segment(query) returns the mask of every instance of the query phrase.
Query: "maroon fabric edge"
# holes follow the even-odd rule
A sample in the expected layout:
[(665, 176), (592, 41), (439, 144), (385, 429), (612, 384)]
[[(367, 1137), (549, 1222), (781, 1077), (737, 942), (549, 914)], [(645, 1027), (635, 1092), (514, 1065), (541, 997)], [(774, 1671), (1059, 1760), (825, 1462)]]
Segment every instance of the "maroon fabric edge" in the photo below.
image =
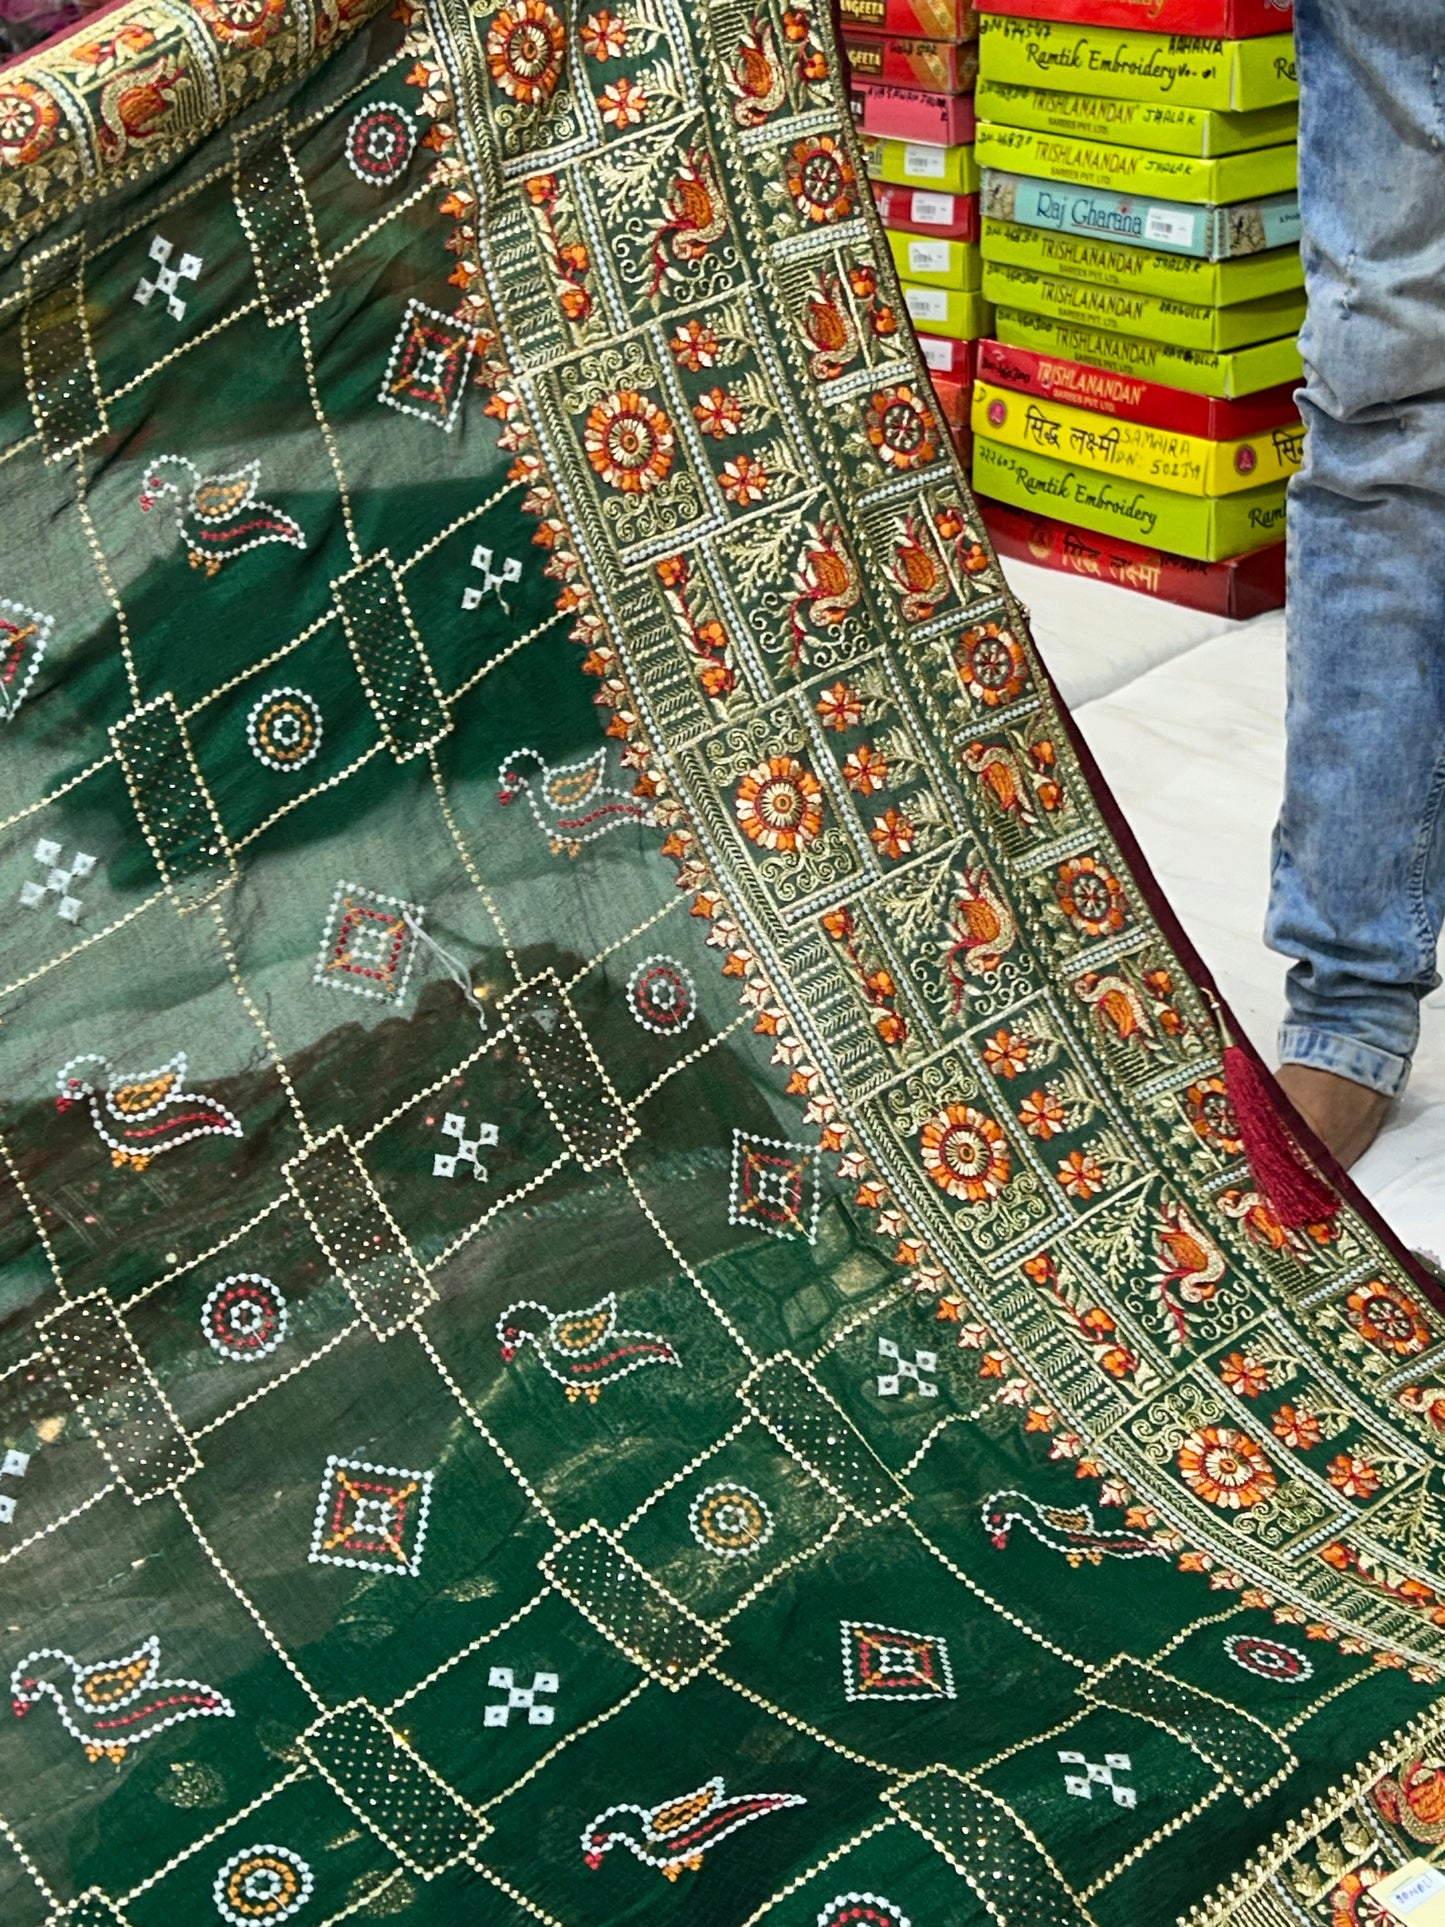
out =
[[(1439, 1311), (1445, 1312), (1445, 1287), (1403, 1242), (1294, 1108), (1274, 1074), (1244, 1030), (1159, 883), (1043, 657), (1035, 640), (1035, 656), (1073, 749), (1108, 828), (1121, 849), (1136, 887), (1193, 981), (1215, 1001), (1230, 1031), (1230, 1039), (1263, 1075), (1278, 1112), (1345, 1205), (1357, 1214)], [(1009, 596), (1026, 614), (1026, 608), (1010, 585)]]
[(11, 69), (59, 45), (70, 38), (89, 32), (94, 25), (130, 3), (130, 0), (106, 0), (104, 4), (75, 20), (58, 27), (43, 39), (20, 51), (0, 60), (0, 77)]

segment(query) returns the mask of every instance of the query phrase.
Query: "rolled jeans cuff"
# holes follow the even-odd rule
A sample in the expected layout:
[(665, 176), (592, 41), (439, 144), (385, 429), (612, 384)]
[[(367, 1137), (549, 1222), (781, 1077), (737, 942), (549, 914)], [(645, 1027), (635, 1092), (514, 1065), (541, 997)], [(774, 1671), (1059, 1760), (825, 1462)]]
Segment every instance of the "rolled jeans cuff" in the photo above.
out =
[(1278, 1033), (1278, 1047), (1281, 1064), (1296, 1064), (1329, 1072), (1390, 1098), (1398, 1096), (1408, 1080), (1411, 1060), (1334, 1032), (1307, 1025), (1285, 1023)]

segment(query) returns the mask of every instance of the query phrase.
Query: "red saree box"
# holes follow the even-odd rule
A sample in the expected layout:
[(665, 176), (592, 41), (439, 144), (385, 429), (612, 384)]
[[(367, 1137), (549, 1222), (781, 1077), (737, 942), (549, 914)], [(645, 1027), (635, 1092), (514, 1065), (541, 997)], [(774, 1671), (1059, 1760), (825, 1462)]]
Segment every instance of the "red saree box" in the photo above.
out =
[(1218, 39), (1241, 39), (1289, 31), (1293, 24), (1292, 0), (984, 0), (978, 11), (1028, 18)]
[(958, 380), (939, 374), (933, 374), (932, 383), (940, 414), (953, 432), (969, 426), (972, 384), (968, 381)]
[(850, 83), (849, 92), (854, 122), (862, 133), (906, 142), (951, 147), (972, 144), (975, 131), (974, 103), (971, 95), (947, 96), (932, 94), (854, 78)]
[(1285, 545), (1282, 541), (1243, 555), (1212, 562), (1202, 562), (1086, 530), (981, 496), (978, 502), (994, 547), (1002, 555), (1066, 573), (1122, 585), (1165, 601), (1242, 621), (1285, 604)]
[(853, 29), (962, 42), (977, 38), (977, 11), (969, 0), (838, 0), (838, 12), (845, 34)]
[(971, 242), (980, 239), (979, 196), (942, 193), (912, 189), (875, 182), (872, 190), (882, 224), (892, 230)]
[(974, 378), (976, 341), (919, 333), (917, 339), (921, 353), (932, 374), (970, 386)]
[(978, 74), (978, 43), (964, 43), (891, 35), (878, 36), (844, 30), (842, 42), (852, 76), (932, 93), (953, 95), (973, 90)]
[(1294, 399), (1297, 383), (1285, 383), (1236, 400), (1196, 395), (1176, 388), (985, 339), (978, 343), (978, 374), (982, 378), (1017, 391), (1159, 429), (1219, 441), (1241, 440), (1271, 433), (1275, 428), (1298, 428), (1299, 412)]

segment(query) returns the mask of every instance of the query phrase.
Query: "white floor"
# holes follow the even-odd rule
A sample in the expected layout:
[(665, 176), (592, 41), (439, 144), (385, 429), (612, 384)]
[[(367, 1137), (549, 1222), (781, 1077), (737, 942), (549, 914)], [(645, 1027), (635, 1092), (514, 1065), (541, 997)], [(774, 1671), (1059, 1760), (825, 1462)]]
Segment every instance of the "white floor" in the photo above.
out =
[[(1283, 1004), (1284, 962), (1265, 949), (1260, 936), (1267, 890), (1269, 840), (1282, 786), (1285, 628), (1280, 612), (1239, 624), (1173, 607), (1107, 584), (1084, 581), (1016, 562), (1006, 565), (1011, 585), (1031, 611), (1036, 637), (1158, 879), (1254, 1042), (1269, 1060)], [(1355, 1170), (1357, 1181), (1402, 1238), (1416, 1248), (1445, 1252), (1445, 995), (1442, 989), (1426, 1005), (1424, 1034), (1410, 1085), (1377, 1143)]]

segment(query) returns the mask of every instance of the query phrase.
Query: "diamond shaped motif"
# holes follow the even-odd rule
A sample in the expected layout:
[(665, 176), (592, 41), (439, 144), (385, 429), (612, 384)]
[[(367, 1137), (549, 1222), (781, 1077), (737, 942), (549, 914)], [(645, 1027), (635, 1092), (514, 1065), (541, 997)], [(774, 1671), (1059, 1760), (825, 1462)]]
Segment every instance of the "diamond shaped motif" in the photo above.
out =
[(450, 433), (459, 414), (472, 354), (472, 337), (458, 321), (413, 299), (408, 306), (392, 347), (378, 397), (381, 402)]
[(433, 1474), (332, 1456), (328, 1460), (318, 1499), (309, 1555), (311, 1561), (416, 1575), (422, 1555)]
[(911, 1633), (872, 1622), (844, 1620), (841, 1624), (845, 1693), (849, 1701), (954, 1699), (955, 1692), (946, 1643), (942, 1636)]
[(783, 1239), (801, 1238), (814, 1243), (821, 1200), (818, 1153), (815, 1148), (734, 1129), (729, 1212), (729, 1220)]
[(315, 982), (381, 1001), (398, 1002), (404, 993), (414, 959), (417, 933), (423, 912), (417, 905), (344, 881), (338, 884), (330, 908), (313, 977)]

